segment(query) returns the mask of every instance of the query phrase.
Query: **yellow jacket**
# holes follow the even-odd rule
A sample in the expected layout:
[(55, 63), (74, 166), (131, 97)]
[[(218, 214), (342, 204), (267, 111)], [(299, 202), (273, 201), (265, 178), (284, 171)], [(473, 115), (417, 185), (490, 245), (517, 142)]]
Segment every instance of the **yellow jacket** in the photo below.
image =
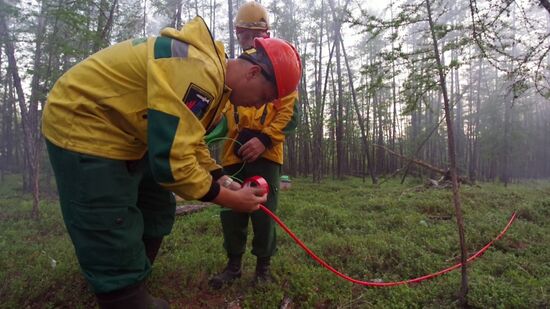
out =
[[(232, 104), (227, 104), (224, 110), (224, 116), (227, 120), (228, 130), (227, 137), (234, 139), (239, 139), (238, 134), (258, 137), (267, 148), (261, 156), (261, 157), (272, 161), (279, 164), (283, 164), (283, 144), (286, 136), (296, 128), (298, 115), (296, 102), (298, 95), (297, 91), (294, 92), (280, 100), (279, 104), (272, 102), (257, 109), (254, 107), (238, 107)], [(232, 140), (225, 143), (223, 152), (222, 165), (226, 166), (243, 162), (234, 152), (236, 141)], [(254, 131), (250, 134), (242, 134), (248, 129)]]
[(212, 199), (220, 190), (213, 182), (209, 172), (220, 168), (211, 157), (203, 139), (205, 132), (220, 115), (229, 97), (230, 89), (225, 86), (226, 60), (223, 44), (214, 40), (202, 18), (198, 17), (188, 23), (180, 30), (165, 28), (160, 36), (124, 41), (100, 51), (92, 55), (66, 72), (56, 83), (50, 93), (43, 113), (42, 130), (46, 138), (55, 145), (73, 151), (118, 160), (134, 160), (142, 158), (147, 152), (155, 179), (166, 188), (187, 199)]

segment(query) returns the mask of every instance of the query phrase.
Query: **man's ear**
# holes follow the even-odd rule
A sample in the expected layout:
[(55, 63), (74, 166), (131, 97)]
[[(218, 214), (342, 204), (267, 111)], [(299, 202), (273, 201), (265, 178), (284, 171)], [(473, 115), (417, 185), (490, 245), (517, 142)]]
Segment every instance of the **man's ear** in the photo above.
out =
[(247, 77), (247, 80), (252, 80), (250, 79), (257, 78), (260, 74), (261, 76), (261, 70), (262, 70), (260, 66), (252, 64), (248, 69), (246, 77)]

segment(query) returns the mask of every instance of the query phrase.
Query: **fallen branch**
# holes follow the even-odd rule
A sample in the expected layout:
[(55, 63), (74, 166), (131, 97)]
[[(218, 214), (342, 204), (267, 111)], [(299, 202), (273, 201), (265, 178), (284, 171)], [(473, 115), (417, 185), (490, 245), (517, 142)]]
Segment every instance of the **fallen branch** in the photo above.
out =
[(199, 212), (209, 207), (214, 206), (213, 204), (201, 204), (199, 205), (184, 205), (176, 207), (176, 213), (175, 211), (176, 216), (181, 215), (186, 215), (194, 213)]
[(418, 160), (410, 158), (407, 157), (397, 153), (394, 151), (384, 146), (376, 144), (373, 145), (380, 148), (381, 148), (393, 155), (413, 163), (431, 170), (440, 174), (444, 175), (448, 172), (445, 170), (441, 169), (423, 161)]
[[(443, 182), (446, 181), (450, 182), (451, 178), (450, 171), (442, 169), (420, 160), (409, 158), (398, 153), (382, 145), (374, 144), (374, 146), (381, 148), (393, 155), (428, 169), (437, 173), (442, 174), (442, 177), (438, 180), (429, 179), (428, 187), (431, 183), (434, 187), (440, 187)], [(463, 183), (469, 185), (475, 185), (469, 181), (461, 176), (457, 175), (458, 184)], [(399, 170), (390, 176), (393, 177)]]

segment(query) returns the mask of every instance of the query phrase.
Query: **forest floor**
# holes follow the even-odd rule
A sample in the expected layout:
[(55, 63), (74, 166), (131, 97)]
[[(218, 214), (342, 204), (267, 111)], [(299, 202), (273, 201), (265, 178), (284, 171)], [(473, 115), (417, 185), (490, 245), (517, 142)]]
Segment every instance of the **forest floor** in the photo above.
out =
[[(450, 189), (426, 189), (418, 181), (401, 185), (396, 181), (388, 181), (378, 188), (355, 177), (340, 181), (328, 179), (317, 185), (309, 179), (294, 179), (290, 190), (281, 191), (278, 215), (313, 251), (337, 269), (356, 279), (371, 281), (395, 281), (429, 274), (457, 263), (459, 255), (457, 230)], [(248, 250), (245, 256), (243, 277), (230, 286), (217, 291), (208, 288), (208, 279), (225, 266), (218, 207), (209, 207), (203, 211), (178, 217), (171, 235), (166, 238), (147, 284), (153, 295), (167, 299), (174, 308), (450, 308), (457, 307), (456, 295), (460, 288), (460, 270), (455, 271), (419, 284), (387, 288), (368, 288), (342, 280), (316, 263), (281, 230), (277, 228), (279, 249), (272, 266), (276, 282), (258, 286), (252, 284), (255, 260)], [(467, 245), (470, 253), (477, 251), (496, 236), (506, 224), (512, 212), (518, 210), (518, 218), (506, 235), (468, 268), (469, 286), (468, 303), (475, 308), (550, 308), (550, 181), (530, 181), (504, 187), (500, 184), (486, 183), (461, 188)], [(30, 218), (32, 200), (15, 189), (20, 187), (18, 177), (10, 176), (0, 184), (0, 308), (94, 308), (95, 301), (80, 273), (73, 249), (61, 218), (58, 202), (54, 199), (44, 200), (41, 205), (41, 220), (35, 221)]]

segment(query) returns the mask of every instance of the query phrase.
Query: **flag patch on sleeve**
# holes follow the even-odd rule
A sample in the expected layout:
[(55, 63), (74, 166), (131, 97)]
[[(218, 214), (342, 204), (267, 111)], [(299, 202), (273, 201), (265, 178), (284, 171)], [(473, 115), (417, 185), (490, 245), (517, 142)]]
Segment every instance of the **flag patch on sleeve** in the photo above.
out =
[(187, 90), (185, 95), (183, 99), (183, 103), (187, 106), (198, 119), (202, 118), (208, 109), (213, 100), (213, 96), (206, 91), (195, 84), (191, 83)]

